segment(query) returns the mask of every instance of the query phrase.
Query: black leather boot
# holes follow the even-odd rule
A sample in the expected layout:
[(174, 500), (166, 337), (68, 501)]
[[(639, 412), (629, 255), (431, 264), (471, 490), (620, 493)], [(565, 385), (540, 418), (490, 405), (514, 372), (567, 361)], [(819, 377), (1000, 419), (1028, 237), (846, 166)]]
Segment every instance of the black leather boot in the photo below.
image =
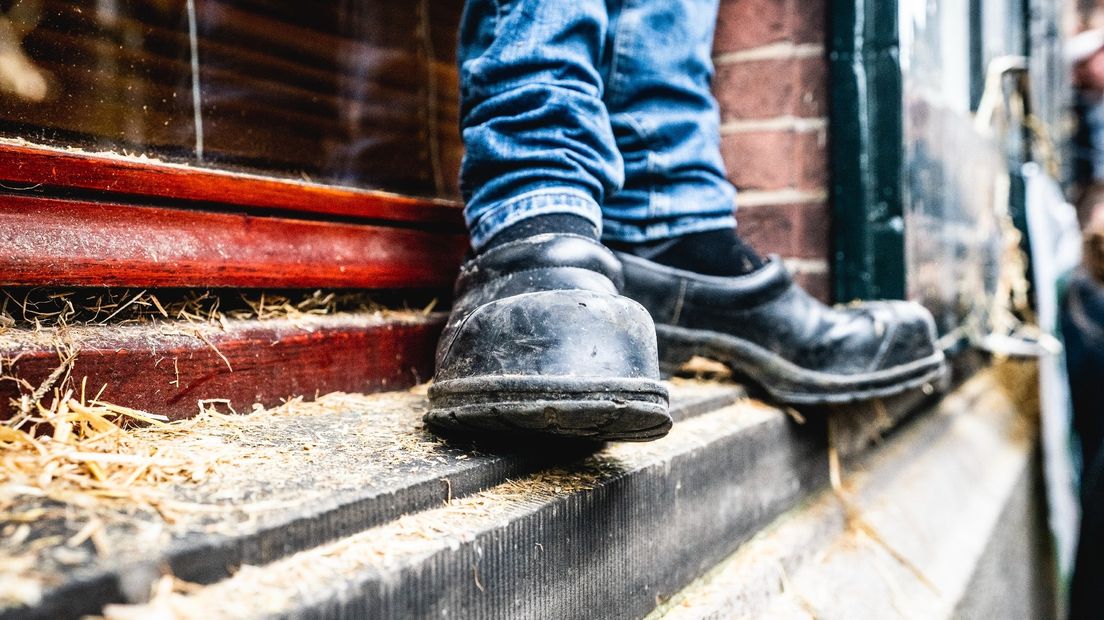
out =
[(780, 402), (794, 404), (838, 403), (888, 396), (941, 379), (946, 371), (944, 355), (935, 345), (936, 333), (931, 313), (917, 304), (906, 302), (873, 302), (834, 308), (820, 303), (795, 284), (779, 259), (773, 256), (765, 267), (740, 277), (713, 277), (664, 266), (632, 255), (618, 253), (624, 269), (624, 294), (644, 304), (656, 321), (662, 369), (672, 372), (696, 354), (723, 362), (738, 375), (751, 380)]
[(544, 434), (610, 440), (651, 440), (664, 436), (671, 427), (666, 387), (660, 381), (654, 324), (642, 305), (618, 294), (621, 277), (621, 264), (608, 250), (592, 239), (573, 235), (545, 234), (503, 244), (484, 252), (463, 266), (456, 285), (456, 301), (438, 347), (435, 380), (429, 391), (430, 408), (425, 417), (426, 424), (441, 430)]

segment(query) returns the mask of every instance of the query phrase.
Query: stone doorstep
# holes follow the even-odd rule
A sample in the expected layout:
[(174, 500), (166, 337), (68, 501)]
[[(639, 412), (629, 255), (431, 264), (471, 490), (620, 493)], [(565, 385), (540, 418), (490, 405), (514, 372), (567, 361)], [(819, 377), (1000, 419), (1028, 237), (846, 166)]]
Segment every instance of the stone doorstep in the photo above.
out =
[[(0, 617), (72, 617), (99, 612), (104, 604), (143, 599), (165, 569), (183, 581), (207, 583), (223, 578), (243, 564), (259, 565), (374, 527), (407, 514), (432, 508), (548, 467), (578, 461), (596, 449), (595, 445), (497, 447), (495, 452), (470, 446), (445, 444), (420, 427), (426, 397), (416, 392), (395, 392), (376, 395), (346, 395), (322, 398), (323, 407), (304, 403), (301, 414), (266, 417), (241, 430), (241, 435), (206, 438), (242, 446), (233, 464), (197, 485), (173, 489), (173, 498), (191, 505), (215, 509), (191, 513), (186, 509), (170, 527), (156, 514), (120, 514), (103, 527), (101, 542), (107, 548), (98, 555), (91, 541), (74, 549), (46, 548), (36, 552), (34, 578), (44, 586), (44, 599), (32, 610), (10, 609)], [(687, 419), (730, 404), (744, 396), (739, 386), (682, 381), (671, 387), (674, 417)], [(53, 506), (53, 516), (35, 520), (35, 534), (14, 549), (0, 543), (0, 555), (23, 556), (39, 536), (73, 537), (90, 519), (78, 508)], [(12, 515), (45, 507), (37, 499), (25, 498), (12, 508)], [(159, 439), (179, 443), (179, 436)]]
[[(386, 571), (356, 572), (353, 581), (337, 579), (331, 585), (346, 593), (335, 599), (322, 587), (315, 598), (289, 601), (288, 612), (405, 616), (411, 610), (460, 610), (541, 616), (545, 600), (564, 617), (591, 617), (596, 608), (608, 615), (643, 615), (736, 549), (741, 542), (827, 483), (827, 410), (780, 410), (746, 398), (738, 386), (677, 380), (672, 385), (673, 414), (680, 422), (668, 439), (650, 444), (613, 444), (603, 450), (523, 445), (508, 449), (443, 444), (419, 427), (425, 396), (410, 392), (340, 396), (319, 414), (266, 417), (230, 443), (245, 449), (235, 464), (197, 486), (175, 488), (175, 498), (192, 505), (217, 506), (219, 510), (180, 515), (171, 526), (130, 515), (103, 528), (106, 551), (86, 543), (55, 558), (52, 547), (38, 550), (33, 570), (44, 586), (44, 600), (32, 610), (10, 609), (0, 617), (61, 618), (99, 612), (105, 603), (144, 600), (163, 572), (187, 582), (213, 584), (189, 600), (209, 609), (208, 595), (252, 575), (285, 575), (303, 554), (330, 554), (335, 548), (365, 549), (354, 541), (402, 541), (411, 520), (428, 529), (413, 535), (437, 541), (432, 557), (399, 554)], [(889, 401), (844, 408), (832, 426), (835, 444), (844, 456), (860, 454), (926, 396), (920, 392)], [(35, 525), (40, 535), (72, 536), (89, 518), (71, 510)], [(482, 565), (489, 548), (499, 550), (484, 564), (498, 585), (488, 599), (482, 571), (473, 591), (471, 562)], [(489, 522), (463, 516), (471, 501), (509, 519)], [(535, 558), (514, 553), (529, 546), (558, 554), (520, 568), (515, 565)], [(431, 523), (434, 513), (450, 527), (440, 531)], [(579, 604), (597, 596), (607, 608)], [(531, 588), (552, 579), (557, 590)], [(26, 550), (0, 548), (0, 555), (17, 555)], [(611, 587), (595, 594), (598, 581)]]
[(1053, 582), (1033, 423), (998, 384), (991, 371), (972, 379), (942, 403), (933, 414), (921, 417), (882, 448), (854, 460), (843, 477), (843, 492), (853, 507), (850, 519), (838, 496), (829, 489), (781, 518), (649, 617), (653, 620), (777, 617), (810, 618), (982, 618), (1046, 618), (1055, 616)]
[[(828, 424), (824, 411), (782, 411), (752, 400), (743, 401), (683, 420), (664, 441), (646, 444), (615, 444), (590, 457), (546, 469), (281, 559), (263, 566), (245, 566), (233, 576), (191, 592), (153, 601), (152, 606), (127, 609), (140, 613), (169, 612), (183, 618), (323, 617), (392, 618), (443, 616), (505, 618), (641, 618), (730, 555), (763, 528), (828, 485)], [(848, 421), (833, 426), (833, 441), (847, 463), (860, 462), (874, 432), (858, 420), (904, 419), (902, 412), (868, 404), (841, 413)], [(915, 394), (890, 402), (888, 406), (915, 405), (922, 396)], [(941, 418), (944, 406), (923, 420)]]
[[(803, 414), (775, 409), (751, 400), (745, 400), (681, 421), (665, 440), (639, 445), (614, 445), (569, 466), (553, 467), (341, 539), (261, 566), (246, 566), (231, 577), (187, 594), (159, 599), (137, 612), (169, 611), (181, 618), (398, 618), (425, 617), (532, 618), (633, 618), (643, 616), (722, 560), (775, 519), (826, 486), (828, 474), (826, 411), (810, 411), (804, 424), (795, 423)], [(856, 420), (888, 415), (900, 421), (901, 414), (870, 413), (859, 406), (845, 422), (831, 429), (847, 463), (859, 461), (871, 433)], [(941, 419), (945, 405), (926, 419)], [(896, 401), (916, 404), (917, 395)]]
[[(644, 444), (613, 444), (593, 456), (534, 473), (259, 567), (244, 567), (229, 578), (191, 592), (155, 602), (186, 618), (320, 617), (379, 618), (443, 617), (534, 618), (640, 617), (729, 554), (768, 523), (827, 483), (826, 430), (822, 420), (799, 425), (783, 412), (748, 400), (681, 421), (665, 440)], [(156, 607), (146, 607), (136, 613), (153, 613)]]

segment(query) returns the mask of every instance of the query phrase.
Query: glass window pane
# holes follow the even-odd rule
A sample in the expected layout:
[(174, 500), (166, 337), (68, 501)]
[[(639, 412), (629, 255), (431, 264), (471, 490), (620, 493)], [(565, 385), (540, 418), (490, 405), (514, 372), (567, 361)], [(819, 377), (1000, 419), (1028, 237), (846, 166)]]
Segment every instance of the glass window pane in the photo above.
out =
[(307, 3), (288, 0), (0, 0), (0, 45), (16, 51), (16, 60), (0, 60), (0, 135), (41, 143), (141, 154), (199, 165), (428, 196), (455, 197), (457, 170), (462, 149), (457, 129), (457, 73), (455, 67), (455, 32), (462, 1), (329, 0)]
[[(943, 333), (961, 325), (968, 315), (983, 314), (996, 289), (997, 263), (1001, 254), (1001, 233), (993, 208), (1002, 204), (1007, 208), (1008, 186), (1007, 164), (996, 141), (975, 130), (971, 105), (977, 94), (968, 60), (972, 50), (981, 49), (987, 60), (993, 58), (994, 49), (975, 40), (979, 33), (971, 29), (970, 2), (903, 1), (901, 7), (901, 61), (903, 76), (904, 167), (904, 203), (908, 289), (910, 298), (921, 301), (933, 311)], [(1003, 10), (1016, 11), (1011, 2), (1001, 2)], [(981, 15), (993, 15), (994, 7), (982, 7)]]
[(20, 137), (28, 141), (98, 150), (137, 152), (179, 158), (193, 157), (194, 135), (189, 47), (183, 2), (116, 3), (112, 2), (61, 2), (46, 0), (4, 0), (0, 2), (0, 48), (7, 51), (0, 59), (0, 130), (5, 137)]

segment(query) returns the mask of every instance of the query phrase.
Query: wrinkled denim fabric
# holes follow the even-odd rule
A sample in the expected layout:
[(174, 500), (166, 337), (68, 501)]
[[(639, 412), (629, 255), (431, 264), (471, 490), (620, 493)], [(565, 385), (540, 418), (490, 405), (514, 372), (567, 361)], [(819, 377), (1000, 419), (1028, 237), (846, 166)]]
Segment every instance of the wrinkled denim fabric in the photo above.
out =
[(709, 87), (714, 73), (710, 54), (719, 0), (467, 0), (461, 25), (459, 52), (461, 87), (461, 126), (466, 152), (460, 175), (467, 222), (476, 249), (502, 229), (526, 217), (550, 213), (572, 213), (591, 220), (609, 241), (641, 242), (734, 226), (734, 189), (726, 179), (720, 152), (719, 111)]

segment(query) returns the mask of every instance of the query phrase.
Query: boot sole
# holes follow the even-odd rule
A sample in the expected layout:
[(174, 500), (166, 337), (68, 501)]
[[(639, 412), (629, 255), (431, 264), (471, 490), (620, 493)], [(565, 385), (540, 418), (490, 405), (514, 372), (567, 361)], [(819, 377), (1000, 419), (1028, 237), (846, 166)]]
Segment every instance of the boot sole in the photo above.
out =
[(695, 355), (722, 362), (741, 378), (746, 378), (780, 403), (796, 405), (842, 404), (891, 396), (926, 385), (943, 387), (949, 377), (944, 353), (940, 352), (907, 364), (868, 373), (836, 374), (813, 371), (802, 368), (767, 350), (737, 338), (719, 333), (657, 324), (661, 372), (666, 376), (673, 374)]
[(645, 379), (617, 379), (560, 377), (506, 376), (449, 380), (431, 385), (429, 392), (430, 407), (424, 418), (426, 424), (438, 431), (470, 435), (539, 435), (592, 440), (651, 441), (665, 436), (672, 426), (667, 389), (661, 382)]

